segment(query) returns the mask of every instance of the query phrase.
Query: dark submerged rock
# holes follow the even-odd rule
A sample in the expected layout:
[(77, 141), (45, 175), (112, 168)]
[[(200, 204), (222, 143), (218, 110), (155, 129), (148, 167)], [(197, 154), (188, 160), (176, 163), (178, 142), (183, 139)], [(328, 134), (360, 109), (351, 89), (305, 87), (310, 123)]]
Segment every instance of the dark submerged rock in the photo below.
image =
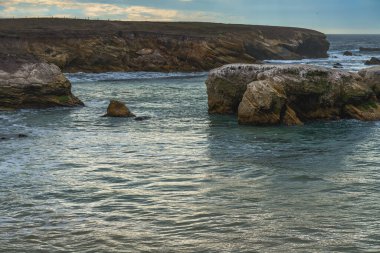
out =
[(333, 68), (343, 68), (343, 65), (340, 63), (334, 63), (333, 66)]
[(380, 65), (380, 59), (375, 57), (372, 57), (371, 59), (365, 62), (365, 65)]
[(353, 56), (353, 53), (349, 51), (346, 51), (342, 54), (345, 56)]
[(143, 121), (151, 119), (151, 117), (147, 116), (137, 116), (139, 117), (135, 117), (134, 120), (137, 121)]

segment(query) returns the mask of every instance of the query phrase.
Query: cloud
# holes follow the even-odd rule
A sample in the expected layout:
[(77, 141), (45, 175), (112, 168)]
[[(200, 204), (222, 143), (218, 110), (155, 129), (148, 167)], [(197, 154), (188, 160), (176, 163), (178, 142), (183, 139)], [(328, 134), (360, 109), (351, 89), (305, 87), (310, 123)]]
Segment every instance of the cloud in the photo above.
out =
[[(5, 17), (40, 17), (44, 16), (67, 17), (74, 17), (108, 19), (122, 20), (141, 21), (149, 20), (150, 21), (208, 21), (225, 20), (225, 18), (220, 14), (202, 11), (189, 11), (159, 8), (135, 5), (131, 5), (127, 6), (109, 3), (86, 3), (73, 0), (11, 0), (7, 1), (0, 1), (0, 16)], [(193, 0), (179, 0), (187, 2)]]

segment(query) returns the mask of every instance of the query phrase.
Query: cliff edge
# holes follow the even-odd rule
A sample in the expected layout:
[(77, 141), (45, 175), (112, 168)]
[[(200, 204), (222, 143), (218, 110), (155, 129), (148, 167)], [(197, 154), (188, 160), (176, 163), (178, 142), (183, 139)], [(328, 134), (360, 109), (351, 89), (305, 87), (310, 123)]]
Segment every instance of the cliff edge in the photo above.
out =
[(262, 60), (271, 59), (287, 59), (320, 58), (327, 57), (327, 52), (329, 45), (325, 35), (316, 31), (298, 28), (263, 26), (221, 24), (213, 23), (181, 22), (137, 22), (103, 21), (49, 18), (33, 19), (0, 19), (0, 53), (9, 54), (29, 54), (47, 62), (55, 64), (66, 72), (143, 71), (205, 71), (231, 63), (256, 63)]

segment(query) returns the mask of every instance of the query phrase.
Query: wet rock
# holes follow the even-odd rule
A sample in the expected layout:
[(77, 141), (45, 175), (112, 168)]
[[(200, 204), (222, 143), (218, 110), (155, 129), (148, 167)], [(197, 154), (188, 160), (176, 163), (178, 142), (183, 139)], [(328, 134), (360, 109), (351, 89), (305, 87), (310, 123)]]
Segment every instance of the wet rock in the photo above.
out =
[(115, 100), (111, 100), (109, 105), (107, 109), (107, 113), (103, 116), (106, 117), (135, 117), (135, 116), (124, 103)]
[(343, 65), (340, 63), (334, 63), (333, 66), (333, 68), (343, 68)]
[(5, 140), (21, 138), (26, 138), (29, 136), (25, 134), (6, 134), (4, 135), (0, 135), (0, 140)]
[(71, 89), (71, 84), (56, 65), (42, 62), (30, 56), (8, 55), (0, 54), (0, 110), (5, 110), (27, 108), (43, 108), (60, 106), (67, 107), (79, 106), (84, 104), (79, 99), (72, 94)]
[(371, 59), (365, 62), (365, 65), (380, 65), (380, 59), (375, 57), (372, 57)]
[(134, 120), (137, 121), (143, 121), (151, 119), (151, 117), (147, 116), (137, 116), (139, 117), (135, 117)]
[(346, 51), (342, 54), (345, 56), (353, 56), (353, 53), (350, 51)]
[(239, 124), (264, 125), (276, 125), (280, 124), (291, 125), (300, 125), (304, 122), (315, 120), (333, 120), (343, 118), (352, 118), (362, 120), (380, 120), (380, 105), (377, 97), (378, 91), (376, 87), (378, 81), (375, 69), (360, 74), (326, 68), (307, 65), (268, 65), (234, 64), (224, 66), (210, 72), (209, 77), (206, 82), (209, 101), (209, 112), (222, 114), (237, 113)]

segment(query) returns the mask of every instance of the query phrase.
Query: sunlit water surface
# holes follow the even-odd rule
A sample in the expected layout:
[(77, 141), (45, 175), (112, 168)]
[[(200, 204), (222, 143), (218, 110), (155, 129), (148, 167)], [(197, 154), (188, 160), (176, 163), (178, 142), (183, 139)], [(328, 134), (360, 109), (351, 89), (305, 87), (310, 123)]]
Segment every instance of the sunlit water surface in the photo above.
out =
[[(210, 116), (207, 112), (207, 97), (204, 83), (206, 74), (158, 74), (150, 73), (112, 74), (101, 75), (77, 74), (71, 75), (74, 93), (85, 102), (86, 107), (73, 109), (24, 110), (16, 112), (0, 113), (0, 133), (10, 138), (0, 141), (0, 252), (289, 252), (380, 252), (380, 124), (376, 122), (341, 121), (311, 123), (301, 127), (256, 127), (238, 126), (235, 116)], [(129, 119), (102, 117), (110, 99), (119, 99), (126, 102), (135, 115), (152, 117), (142, 122)], [(18, 133), (27, 134), (28, 138), (15, 138)]]

